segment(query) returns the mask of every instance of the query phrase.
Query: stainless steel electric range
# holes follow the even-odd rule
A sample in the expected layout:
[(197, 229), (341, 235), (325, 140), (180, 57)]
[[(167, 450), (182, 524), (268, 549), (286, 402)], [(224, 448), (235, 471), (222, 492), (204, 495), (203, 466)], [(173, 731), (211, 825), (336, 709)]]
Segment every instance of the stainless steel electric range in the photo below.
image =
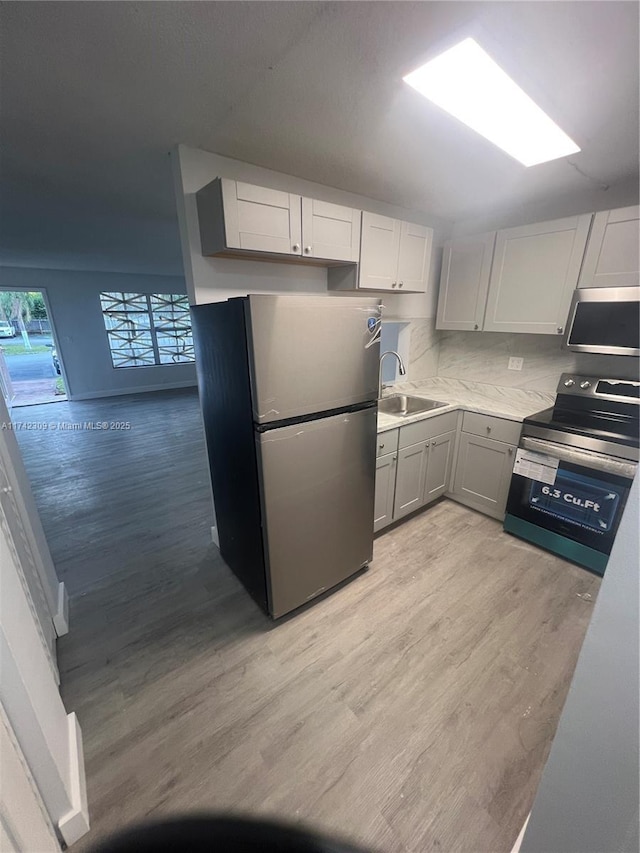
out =
[(513, 470), (504, 525), (506, 531), (536, 544), (600, 574), (604, 572), (639, 459), (640, 382), (562, 374), (554, 406), (525, 419)]

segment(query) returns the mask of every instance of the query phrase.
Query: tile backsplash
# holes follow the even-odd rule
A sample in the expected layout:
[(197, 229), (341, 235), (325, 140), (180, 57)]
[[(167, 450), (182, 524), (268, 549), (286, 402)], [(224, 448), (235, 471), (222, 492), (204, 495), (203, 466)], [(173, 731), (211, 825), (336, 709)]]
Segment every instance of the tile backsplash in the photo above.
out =
[(438, 368), (440, 348), (440, 337), (442, 333), (436, 330), (434, 326), (435, 321), (432, 317), (428, 319), (417, 319), (410, 321), (410, 338), (408, 376), (411, 380), (417, 380), (430, 378), (438, 374)]
[[(550, 393), (555, 393), (559, 378), (563, 372), (631, 379), (638, 379), (639, 363), (638, 358), (575, 353), (563, 349), (561, 338), (539, 335), (480, 332), (451, 332), (434, 330), (435, 319), (411, 321), (410, 367), (408, 373), (411, 380), (423, 379), (438, 376)], [(522, 371), (507, 370), (509, 357), (523, 358)]]
[[(381, 345), (381, 351), (392, 349), (400, 353), (407, 369), (407, 381), (419, 381), (437, 376), (438, 364), (440, 333), (434, 329), (434, 318), (397, 319), (392, 317), (383, 322)], [(397, 364), (394, 360), (388, 359), (384, 361), (382, 377), (385, 383), (403, 380), (398, 375)]]

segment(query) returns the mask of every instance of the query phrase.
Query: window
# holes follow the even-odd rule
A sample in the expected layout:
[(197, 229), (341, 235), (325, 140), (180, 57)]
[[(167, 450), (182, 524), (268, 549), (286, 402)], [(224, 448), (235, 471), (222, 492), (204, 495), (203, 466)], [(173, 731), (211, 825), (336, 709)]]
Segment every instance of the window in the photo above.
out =
[(99, 295), (114, 368), (147, 366), (191, 362), (195, 360), (188, 300), (184, 295), (125, 293), (104, 292)]

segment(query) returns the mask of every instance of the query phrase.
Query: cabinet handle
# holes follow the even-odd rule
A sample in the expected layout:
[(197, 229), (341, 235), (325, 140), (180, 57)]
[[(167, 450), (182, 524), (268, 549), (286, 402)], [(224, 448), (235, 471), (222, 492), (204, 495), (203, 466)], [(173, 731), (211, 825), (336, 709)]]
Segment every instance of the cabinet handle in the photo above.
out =
[(564, 328), (560, 326), (561, 327), (557, 327), (557, 333), (559, 334), (563, 334)]
[(384, 443), (380, 444), (379, 445), (379, 449), (384, 449)]
[(294, 252), (299, 252), (300, 248), (300, 244), (296, 244), (293, 244), (292, 249)]
[(395, 282), (392, 282), (392, 288), (395, 288), (397, 286), (397, 282), (393, 281)]
[(478, 324), (475, 324), (474, 326), (474, 330), (478, 330), (479, 327)]
[(310, 246), (306, 246), (304, 250), (307, 254), (311, 253), (312, 249), (312, 247)]
[(489, 426), (487, 426), (486, 429), (488, 433), (490, 433), (492, 428)]
[(435, 440), (431, 442), (431, 446), (436, 446), (436, 442)]
[(403, 287), (403, 283), (404, 282), (400, 281), (398, 286), (401, 288)]
[(511, 447), (508, 448), (508, 453), (509, 455), (513, 455), (513, 448)]
[(396, 461), (397, 459), (397, 455), (394, 455), (392, 461)]

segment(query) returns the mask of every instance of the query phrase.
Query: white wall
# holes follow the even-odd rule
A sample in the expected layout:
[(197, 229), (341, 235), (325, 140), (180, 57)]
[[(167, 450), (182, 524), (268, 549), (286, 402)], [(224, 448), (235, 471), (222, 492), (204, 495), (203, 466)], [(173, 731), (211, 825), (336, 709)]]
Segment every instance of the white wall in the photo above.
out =
[(99, 300), (99, 292), (104, 291), (155, 293), (186, 293), (184, 278), (179, 276), (41, 269), (21, 267), (0, 267), (0, 285), (9, 288), (25, 288), (45, 291), (57, 335), (60, 355), (64, 365), (70, 399), (74, 400), (196, 385), (195, 364), (181, 364), (132, 368), (113, 368)]
[(201, 252), (195, 193), (216, 177), (227, 177), (373, 212), (434, 227), (434, 261), (427, 295), (403, 294), (383, 294), (386, 317), (421, 318), (434, 317), (442, 242), (450, 234), (451, 224), (436, 216), (399, 207), (207, 152), (180, 145), (172, 154), (175, 188), (188, 294), (193, 304), (220, 300), (253, 292), (270, 292), (279, 293), (304, 292), (327, 293), (327, 273), (325, 268), (286, 264), (264, 263), (234, 259), (203, 257)]

